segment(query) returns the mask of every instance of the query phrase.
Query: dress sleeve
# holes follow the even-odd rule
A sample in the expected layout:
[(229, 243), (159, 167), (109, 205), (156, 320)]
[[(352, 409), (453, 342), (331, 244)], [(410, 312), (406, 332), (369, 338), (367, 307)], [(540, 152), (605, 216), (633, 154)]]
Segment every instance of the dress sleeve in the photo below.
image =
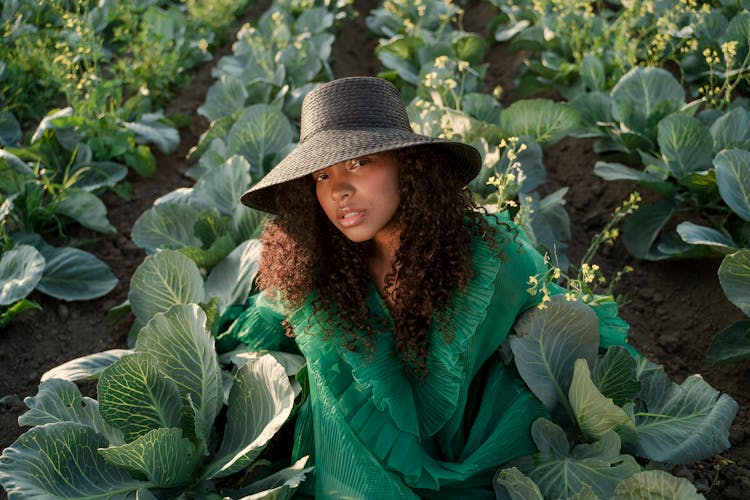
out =
[(297, 353), (298, 350), (293, 340), (285, 335), (285, 329), (282, 322), (287, 318), (279, 303), (265, 291), (249, 296), (245, 304), (229, 306), (220, 319), (219, 333), (216, 338), (216, 347), (218, 352), (226, 352), (236, 348), (243, 343), (249, 351), (265, 350), (276, 350)]

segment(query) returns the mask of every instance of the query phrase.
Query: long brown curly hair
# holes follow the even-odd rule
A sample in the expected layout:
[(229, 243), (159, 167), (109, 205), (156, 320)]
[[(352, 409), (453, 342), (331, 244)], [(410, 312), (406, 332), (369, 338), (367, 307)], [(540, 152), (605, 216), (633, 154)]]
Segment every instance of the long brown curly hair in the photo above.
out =
[[(471, 243), (477, 234), (494, 246), (494, 229), (476, 208), (470, 191), (457, 187), (450, 173), (451, 166), (437, 148), (414, 147), (393, 151), (398, 168), (401, 202), (395, 215), (397, 226), (402, 229), (394, 267), (385, 277), (385, 292), (393, 304), (390, 309), (393, 325), (373, 323), (366, 299), (372, 285), (367, 259), (372, 249), (371, 241), (356, 243), (349, 240), (329, 221), (316, 199), (314, 182), (308, 177), (289, 182), (289, 189), (279, 190), (277, 206), (284, 207), (283, 213), (267, 224), (262, 237), (263, 251), (257, 282), (259, 287), (279, 290), (286, 303), (292, 307), (299, 307), (313, 290), (319, 292), (313, 302), (317, 319), (323, 325), (331, 325), (326, 329), (329, 337), (337, 323), (345, 335), (345, 344), (351, 349), (373, 349), (374, 337), (381, 328), (390, 328), (407, 372), (425, 375), (428, 348), (427, 333), (434, 313), (443, 335), (453, 335), (443, 326), (449, 324), (452, 312), (448, 306), (453, 291), (465, 287), (472, 276), (471, 261)], [(294, 335), (288, 324), (287, 334)]]

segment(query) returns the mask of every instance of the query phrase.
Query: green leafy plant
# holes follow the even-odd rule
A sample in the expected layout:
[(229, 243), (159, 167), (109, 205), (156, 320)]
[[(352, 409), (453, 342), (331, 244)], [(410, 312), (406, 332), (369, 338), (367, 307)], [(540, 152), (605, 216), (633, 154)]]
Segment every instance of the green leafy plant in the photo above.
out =
[[(2, 220), (2, 234), (6, 241), (19, 241), (24, 238), (43, 253), (51, 248), (42, 241), (43, 236), (51, 234), (65, 239), (66, 228), (74, 223), (97, 232), (108, 234), (117, 231), (107, 218), (107, 209), (97, 194), (104, 189), (113, 187), (128, 173), (125, 166), (112, 162), (94, 161), (90, 147), (80, 139), (71, 125), (75, 120), (69, 109), (55, 112), (40, 123), (27, 147), (10, 147), (0, 150), (0, 193), (6, 205)], [(58, 259), (49, 253), (49, 260)], [(111, 278), (111, 272), (101, 263)], [(68, 299), (77, 300), (82, 297)]]
[[(27, 0), (15, 0), (4, 5), (0, 26), (4, 33), (5, 44), (0, 45), (0, 59), (7, 61), (3, 77), (8, 87), (0, 86), (9, 110), (14, 111), (24, 124), (42, 118), (36, 114), (55, 106), (67, 105), (74, 108), (77, 115), (93, 119), (120, 109), (137, 109), (144, 114), (164, 105), (173, 92), (190, 79), (187, 70), (211, 57), (207, 49), (248, 4), (248, 0), (225, 0), (206, 6), (190, 1), (138, 2), (134, 3), (117, 0), (97, 3), (55, 0), (42, 4)], [(127, 120), (134, 120), (135, 116), (121, 116)], [(17, 92), (20, 87), (28, 92)]]
[(520, 375), (549, 411), (549, 419), (539, 419), (532, 425), (532, 435), (539, 452), (508, 463), (496, 476), (497, 498), (556, 498), (572, 496), (583, 498), (607, 498), (630, 494), (647, 495), (653, 490), (667, 492), (673, 497), (700, 498), (692, 485), (684, 478), (676, 478), (664, 472), (642, 471), (644, 461), (654, 462), (646, 467), (658, 467), (660, 463), (685, 464), (706, 458), (729, 447), (728, 431), (739, 406), (731, 397), (719, 394), (695, 374), (679, 385), (670, 382), (661, 367), (650, 362), (626, 344), (627, 326), (618, 316), (612, 289), (626, 268), (608, 283), (598, 266), (592, 263), (599, 246), (613, 242), (618, 236), (617, 225), (638, 207), (641, 198), (635, 193), (615, 210), (609, 223), (595, 236), (575, 275), (570, 276), (550, 264), (547, 271), (529, 279), (529, 293), (541, 296), (538, 306), (518, 319), (504, 349), (514, 360)]
[(98, 121), (95, 135), (90, 135), (92, 122), (74, 115), (71, 108), (51, 111), (40, 123), (26, 145), (15, 145), (2, 150), (0, 188), (6, 196), (18, 194), (11, 217), (17, 222), (16, 230), (35, 231), (43, 234), (56, 229), (60, 234), (69, 222), (74, 221), (87, 228), (104, 233), (111, 233), (117, 231), (107, 220), (105, 204), (97, 197), (106, 189), (118, 190), (118, 184), (127, 175), (127, 166), (112, 160), (119, 159), (131, 163), (140, 173), (150, 175), (155, 165), (154, 157), (144, 142), (152, 142), (165, 152), (173, 151), (179, 140), (176, 129), (162, 122), (161, 115), (146, 116), (136, 122), (121, 122), (119, 132), (107, 135), (106, 120)]
[(40, 309), (38, 304), (26, 298), (36, 287), (42, 277), (45, 261), (42, 255), (33, 247), (29, 245), (19, 245), (11, 249), (3, 252), (0, 258), (0, 328), (6, 326), (14, 316), (27, 309)]
[(211, 124), (196, 146), (191, 149), (188, 158), (200, 160), (187, 174), (197, 179), (213, 167), (221, 165), (233, 155), (242, 154), (250, 163), (254, 182), (294, 146), (298, 134), (296, 125), (300, 117), (302, 99), (318, 82), (329, 80), (332, 76), (329, 60), (334, 37), (332, 31), (340, 20), (351, 14), (347, 2), (308, 2), (290, 1), (276, 3), (260, 17), (254, 26), (246, 25), (238, 32), (233, 54), (224, 57), (218, 62), (215, 73), (219, 79), (208, 91), (206, 101), (199, 109), (199, 113), (211, 120)]
[(456, 23), (463, 14), (463, 9), (449, 1), (418, 0), (413, 2), (404, 0), (387, 0), (379, 7), (372, 10), (366, 21), (368, 29), (375, 34), (384, 38), (392, 38), (404, 35), (413, 35), (420, 38), (425, 32), (429, 35), (437, 33), (438, 39), (444, 31), (452, 31), (451, 23)]
[(587, 2), (513, 1), (493, 0), (499, 14), (488, 24), (495, 41), (509, 42), (510, 49), (527, 53), (519, 70), (517, 97), (522, 97), (544, 90), (556, 90), (569, 100), (587, 91), (599, 92), (608, 90), (626, 73), (636, 66), (665, 66), (670, 64), (682, 71), (682, 79), (689, 82), (693, 95), (702, 94), (714, 103), (723, 100), (728, 105), (730, 94), (748, 82), (747, 29), (750, 18), (737, 4), (725, 3), (710, 6), (698, 3), (655, 0), (641, 0), (606, 4)]
[[(41, 267), (37, 266), (38, 256), (25, 247), (9, 254), (3, 284), (16, 291), (3, 298), (1, 324), (7, 324), (11, 317), (22, 310), (39, 306), (24, 298), (34, 289), (61, 300), (87, 300), (103, 296), (116, 286), (117, 280), (107, 265), (92, 254), (76, 247), (67, 234), (72, 223), (103, 234), (113, 234), (117, 230), (108, 220), (106, 207), (98, 196), (106, 189), (118, 190), (118, 183), (127, 175), (127, 166), (116, 162), (96, 160), (96, 156), (108, 158), (119, 156), (128, 159), (131, 151), (146, 151), (146, 156), (133, 156), (135, 165), (146, 170), (154, 159), (146, 145), (138, 145), (137, 140), (155, 142), (167, 152), (176, 147), (178, 138), (175, 129), (159, 121), (160, 115), (142, 117), (141, 121), (121, 123), (121, 134), (89, 136), (86, 129), (92, 123), (74, 115), (71, 108), (51, 111), (40, 123), (25, 146), (14, 144), (0, 150), (0, 199), (4, 200), (0, 228), (4, 250), (10, 250), (20, 244), (31, 245), (44, 260)], [(8, 140), (21, 140), (20, 124), (11, 121), (6, 128)], [(22, 287), (11, 285), (21, 271), (29, 271)], [(52, 246), (44, 239), (51, 237), (72, 245), (62, 247)], [(97, 134), (106, 129), (99, 128)]]
[(678, 60), (685, 80), (689, 83), (693, 94), (703, 96), (712, 107), (728, 108), (737, 95), (747, 91), (750, 78), (750, 57), (748, 33), (750, 32), (750, 13), (739, 5), (721, 4), (720, 8), (703, 9), (704, 14), (700, 22), (696, 24), (695, 31), (689, 39)]
[[(750, 269), (750, 249), (745, 248), (732, 253), (726, 256), (719, 267), (718, 275), (721, 286), (727, 298), (740, 309), (745, 315), (750, 316), (750, 280), (747, 273)], [(709, 348), (708, 359), (716, 363), (723, 363), (750, 358), (750, 319), (744, 319), (736, 322), (720, 332), (714, 337)]]
[[(729, 447), (728, 431), (739, 405), (728, 395), (720, 395), (699, 376), (690, 376), (680, 385), (669, 382), (662, 368), (641, 357), (633, 357), (624, 347), (610, 346), (603, 355), (597, 352), (599, 320), (593, 310), (581, 302), (568, 300), (562, 295), (554, 295), (544, 308), (530, 310), (518, 319), (508, 343), (522, 378), (549, 410), (552, 420), (540, 419), (533, 424), (532, 434), (540, 452), (511, 462), (506, 468), (516, 467), (519, 471), (499, 472), (497, 485), (501, 499), (510, 490), (541, 493), (545, 499), (586, 493), (589, 489), (598, 497), (611, 498), (616, 490), (637, 489), (641, 467), (634, 457), (676, 464), (690, 463), (708, 457)], [(654, 481), (673, 492), (690, 490), (689, 484), (660, 474)]]
[(107, 265), (91, 253), (72, 247), (56, 247), (48, 244), (36, 233), (13, 233), (11, 247), (3, 249), (0, 261), (0, 328), (5, 326), (16, 314), (28, 309), (40, 309), (39, 305), (26, 297), (33, 291), (38, 291), (58, 299), (70, 301), (94, 299), (107, 294), (116, 286), (117, 280)]
[[(0, 480), (11, 498), (17, 495), (45, 495), (60, 498), (78, 498), (82, 496), (147, 494), (163, 497), (203, 495), (213, 491), (235, 498), (270, 492), (274, 484), (283, 484), (284, 490), (296, 487), (310, 469), (304, 469), (304, 459), (290, 467), (249, 484), (231, 482), (231, 475), (260, 464), (257, 460), (263, 449), (292, 412), (295, 394), (284, 367), (270, 355), (247, 360), (230, 375), (226, 400), (222, 372), (206, 322), (206, 315), (196, 304), (174, 306), (165, 313), (157, 313), (140, 332), (133, 352), (95, 354), (75, 362), (80, 375), (98, 376), (97, 400), (83, 397), (73, 381), (49, 377), (41, 384), (38, 395), (25, 400), (30, 410), (19, 418), (20, 424), (33, 426), (5, 451), (0, 459)], [(79, 370), (83, 364), (95, 364), (95, 369)], [(217, 479), (229, 477), (224, 486), (218, 486)], [(225, 404), (226, 416), (217, 419)]]
[[(72, 498), (102, 494), (150, 494), (160, 497), (190, 496), (220, 493), (236, 499), (278, 488), (287, 491), (299, 484), (310, 469), (304, 469), (304, 459), (281, 471), (259, 458), (265, 446), (291, 414), (299, 388), (289, 380), (302, 367), (303, 359), (289, 355), (255, 355), (230, 352), (220, 360), (215, 351), (212, 333), (220, 304), (240, 302), (247, 296), (256, 270), (260, 251), (256, 240), (249, 240), (229, 261), (211, 271), (205, 282), (195, 262), (175, 251), (165, 250), (147, 258), (132, 277), (129, 298), (139, 329), (133, 349), (118, 349), (89, 355), (62, 364), (43, 375), (38, 395), (25, 400), (30, 411), (20, 417), (19, 424), (33, 426), (0, 456), (0, 481), (11, 496), (36, 494)], [(98, 378), (97, 400), (83, 397), (73, 381)], [(254, 480), (246, 480), (244, 472), (252, 469)], [(42, 477), (34, 473), (39, 469), (46, 470)]]
[(220, 0), (208, 3), (197, 0), (185, 0), (184, 2), (188, 24), (197, 24), (197, 26), (189, 26), (188, 30), (197, 34), (207, 41), (213, 40), (214, 36), (219, 43), (223, 43), (228, 38), (226, 34), (239, 16), (253, 3), (252, 0)]
[(267, 217), (257, 211), (237, 205), (236, 201), (250, 183), (250, 164), (241, 156), (232, 156), (224, 165), (212, 168), (191, 188), (181, 188), (157, 200), (154, 206), (142, 214), (134, 225), (132, 236), (134, 243), (152, 252), (158, 249), (170, 249), (179, 250), (190, 257), (202, 268), (211, 269), (243, 242), (259, 235)]
[[(65, 226), (73, 222), (96, 231), (110, 233), (116, 231), (107, 219), (105, 206), (92, 191), (109, 184), (118, 174), (117, 165), (101, 164), (101, 170), (90, 158), (85, 147), (68, 154), (61, 148), (53, 147), (48, 142), (57, 141), (52, 132), (48, 132), (31, 148), (21, 151), (15, 149), (26, 161), (7, 150), (0, 149), (0, 197), (3, 201), (0, 213), (0, 237), (3, 246), (0, 283), (3, 293), (0, 302), (0, 327), (5, 326), (15, 315), (24, 310), (40, 306), (26, 297), (35, 290), (62, 300), (88, 300), (105, 295), (115, 287), (117, 280), (107, 265), (91, 253), (71, 246), (58, 247), (47, 244), (42, 235), (55, 231), (62, 236)], [(59, 164), (67, 156), (70, 160), (58, 170)], [(47, 159), (55, 163), (50, 165), (42, 164)]]
[[(4, 175), (0, 182), (0, 188), (5, 196), (14, 196), (13, 209), (10, 214), (9, 226), (11, 230), (47, 233), (57, 230), (60, 234), (64, 234), (64, 228), (74, 222), (100, 233), (112, 233), (117, 231), (108, 221), (106, 207), (95, 193), (102, 187), (115, 184), (113, 178), (125, 175), (116, 165), (102, 164), (100, 169), (96, 163), (86, 160), (86, 154), (82, 148), (80, 157), (77, 151), (72, 154), (70, 162), (60, 168), (46, 162), (47, 158), (54, 158), (54, 163), (65, 156), (63, 152), (58, 156), (54, 154), (58, 148), (48, 151), (41, 151), (45, 146), (41, 144), (39, 148), (22, 150), (12, 149), (4, 152), (3, 169)], [(28, 166), (25, 170), (21, 168), (21, 164)], [(14, 155), (11, 151), (18, 153), (20, 157)]]
[[(114, 73), (126, 88), (126, 96), (149, 99), (152, 103), (164, 103), (173, 95), (174, 90), (185, 86), (190, 80), (188, 70), (202, 62), (210, 60), (211, 56), (208, 52), (209, 43), (208, 39), (201, 37), (198, 26), (191, 26), (185, 13), (172, 6), (165, 8), (150, 6), (139, 15), (135, 25), (129, 26), (130, 32), (126, 39), (117, 40), (122, 44), (127, 43), (137, 57), (119, 57), (112, 62), (108, 69)], [(231, 6), (223, 15), (231, 15), (233, 10)], [(204, 31), (202, 35), (213, 38), (212, 33)], [(209, 14), (210, 9), (203, 9)]]
[[(743, 173), (747, 164), (748, 140), (745, 125), (748, 119), (747, 111), (740, 107), (725, 113), (717, 110), (708, 110), (693, 116), (697, 107), (684, 103), (684, 90), (667, 71), (656, 68), (637, 68), (624, 76), (609, 96), (598, 96), (600, 116), (597, 122), (607, 138), (598, 144), (598, 151), (613, 150), (638, 155), (644, 166), (643, 171), (617, 162), (597, 162), (594, 173), (607, 180), (630, 180), (646, 186), (662, 196), (656, 203), (642, 206), (624, 225), (624, 241), (627, 248), (636, 257), (654, 260), (679, 257), (722, 254), (722, 247), (743, 247), (747, 245), (747, 216), (742, 207), (747, 204), (741, 194), (747, 183)], [(682, 212), (694, 213), (715, 224), (716, 244), (699, 244), (706, 241), (706, 227), (701, 228), (692, 223), (682, 224), (674, 231), (669, 231), (669, 222)], [(586, 99), (571, 102), (580, 110), (585, 106)]]

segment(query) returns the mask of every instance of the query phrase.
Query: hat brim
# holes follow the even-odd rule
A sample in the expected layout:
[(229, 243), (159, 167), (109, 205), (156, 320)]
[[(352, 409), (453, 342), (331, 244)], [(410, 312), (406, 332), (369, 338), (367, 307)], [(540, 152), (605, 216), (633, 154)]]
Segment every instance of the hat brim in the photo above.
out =
[(454, 176), (458, 185), (463, 186), (469, 183), (479, 172), (482, 162), (480, 153), (473, 147), (463, 143), (434, 138), (399, 129), (387, 128), (366, 128), (368, 129), (325, 130), (318, 133), (299, 145), (255, 185), (241, 196), (242, 203), (253, 208), (272, 213), (279, 213), (276, 203), (276, 190), (284, 183), (309, 175), (319, 170), (341, 162), (366, 155), (410, 147), (432, 145), (437, 147), (449, 157), (450, 175)]

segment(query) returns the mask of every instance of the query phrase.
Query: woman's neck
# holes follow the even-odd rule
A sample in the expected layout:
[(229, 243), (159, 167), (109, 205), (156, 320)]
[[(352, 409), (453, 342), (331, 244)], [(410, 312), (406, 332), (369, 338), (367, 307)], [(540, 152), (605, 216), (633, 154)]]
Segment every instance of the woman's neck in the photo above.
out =
[(386, 295), (385, 291), (386, 281), (386, 276), (395, 269), (396, 257), (396, 253), (400, 242), (401, 230), (380, 231), (373, 239), (372, 252), (368, 261), (369, 270), (379, 294), (384, 298), (389, 306), (393, 304), (392, 297)]

